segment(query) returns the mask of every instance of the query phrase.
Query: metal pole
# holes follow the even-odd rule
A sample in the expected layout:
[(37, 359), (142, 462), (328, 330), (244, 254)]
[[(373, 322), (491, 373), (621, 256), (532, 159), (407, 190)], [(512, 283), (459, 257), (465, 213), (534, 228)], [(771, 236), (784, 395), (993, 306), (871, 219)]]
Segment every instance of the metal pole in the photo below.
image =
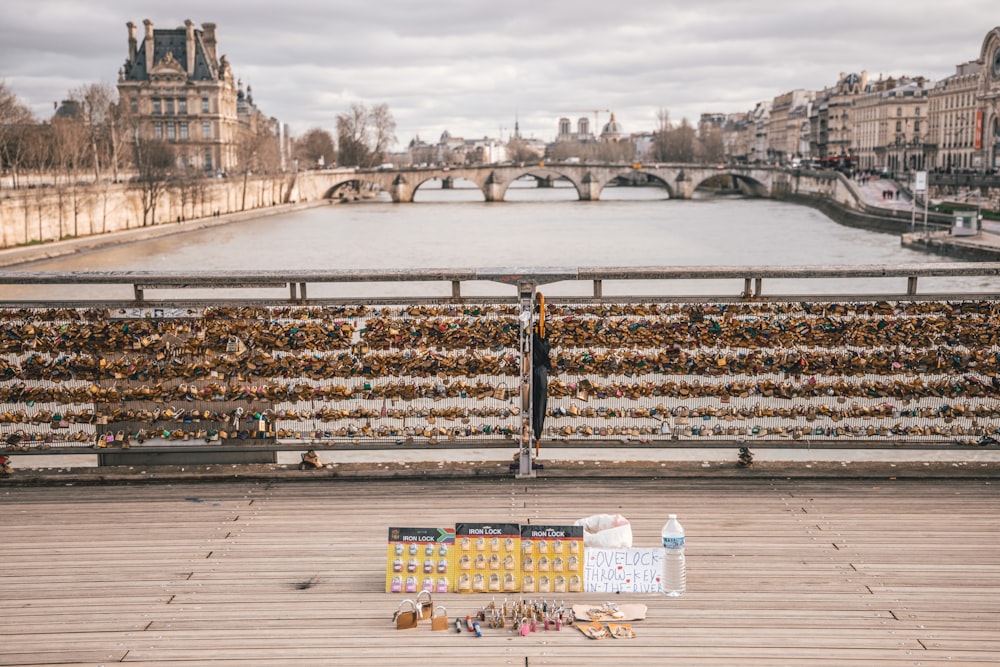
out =
[(982, 204), (981, 199), (982, 191), (980, 186), (977, 186), (977, 222), (976, 220), (977, 228), (977, 235), (982, 235)]
[(521, 282), (519, 286), (519, 350), (520, 348), (518, 395), (517, 401), (521, 408), (520, 415), (520, 427), (516, 436), (519, 447), (518, 468), (517, 478), (535, 477), (535, 473), (532, 458), (533, 438), (533, 386), (532, 352), (533, 302), (535, 286), (532, 282)]
[(929, 239), (928, 218), (928, 200), (927, 193), (925, 190), (924, 195), (924, 224), (925, 230), (928, 230), (927, 232), (928, 246), (929, 244)]

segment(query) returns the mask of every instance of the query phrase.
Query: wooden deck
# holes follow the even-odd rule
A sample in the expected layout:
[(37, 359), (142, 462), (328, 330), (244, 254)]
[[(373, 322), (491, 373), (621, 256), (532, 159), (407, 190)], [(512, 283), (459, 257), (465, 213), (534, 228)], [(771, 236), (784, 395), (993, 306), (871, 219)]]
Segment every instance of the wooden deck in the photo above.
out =
[[(1000, 665), (1000, 482), (988, 479), (922, 480), (741, 480), (708, 478), (641, 480), (590, 479), (264, 482), (255, 480), (194, 484), (0, 489), (0, 665), (108, 665), (119, 662), (142, 667), (321, 665), (741, 665)], [(389, 620), (400, 596), (383, 593), (388, 525), (453, 525), (456, 521), (567, 522), (597, 512), (621, 512), (632, 520), (636, 546), (655, 546), (667, 512), (679, 513), (688, 534), (688, 593), (675, 601), (655, 595), (620, 595), (616, 600), (648, 604), (648, 619), (635, 623), (636, 639), (593, 641), (570, 629), (517, 636), (508, 631), (484, 629), (485, 636), (430, 631), (427, 621), (415, 630), (396, 631)], [(435, 595), (453, 617), (475, 612), (490, 596)], [(602, 603), (606, 595), (566, 595), (567, 603)]]

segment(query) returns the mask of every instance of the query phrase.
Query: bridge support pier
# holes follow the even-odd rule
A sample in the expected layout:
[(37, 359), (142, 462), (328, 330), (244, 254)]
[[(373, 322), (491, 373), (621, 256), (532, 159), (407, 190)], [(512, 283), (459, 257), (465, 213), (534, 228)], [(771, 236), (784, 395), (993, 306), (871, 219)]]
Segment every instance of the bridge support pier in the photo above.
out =
[(581, 201), (595, 201), (599, 200), (603, 187), (596, 179), (592, 178), (589, 171), (580, 182), (578, 193)]
[(675, 181), (674, 184), (673, 197), (679, 199), (690, 199), (693, 197), (694, 187), (694, 182), (682, 173)]
[(483, 186), (483, 190), (485, 201), (492, 202), (502, 201), (506, 190), (505, 184), (501, 178), (497, 176), (495, 172), (491, 172)]
[(414, 188), (408, 184), (401, 174), (393, 180), (389, 190), (389, 193), (394, 203), (413, 203)]

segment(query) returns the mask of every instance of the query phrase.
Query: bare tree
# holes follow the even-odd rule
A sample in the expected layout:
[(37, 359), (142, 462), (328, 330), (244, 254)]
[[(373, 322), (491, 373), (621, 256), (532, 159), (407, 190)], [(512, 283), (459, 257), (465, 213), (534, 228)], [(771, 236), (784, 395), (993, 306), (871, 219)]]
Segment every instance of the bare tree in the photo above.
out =
[(668, 110), (661, 108), (657, 112), (656, 121), (657, 119), (651, 158), (657, 162), (665, 162), (670, 161), (669, 152), (669, 135), (672, 129)]
[(695, 162), (696, 131), (686, 118), (683, 118), (680, 124), (671, 134), (672, 138), (671, 147), (675, 155), (672, 161), (683, 162)]
[(342, 165), (346, 166), (369, 167), (369, 152), (366, 139), (368, 134), (368, 114), (363, 104), (353, 103), (347, 113), (337, 115), (338, 162)]
[[(88, 130), (85, 120), (80, 113), (79, 107), (70, 100), (59, 109), (49, 125), (51, 141), (51, 160), (56, 178), (56, 192), (61, 202), (68, 196), (73, 213), (71, 237), (79, 236), (78, 219), (81, 193), (78, 187), (88, 165), (90, 154)], [(60, 206), (59, 240), (65, 236), (65, 226), (62, 218), (63, 206)]]
[(109, 128), (110, 156), (113, 180), (117, 184), (120, 180), (120, 171), (123, 166), (128, 167), (128, 157), (134, 154), (133, 139), (137, 136), (139, 129), (139, 120), (123, 100), (118, 103), (114, 105), (109, 116)]
[(169, 187), (175, 164), (175, 157), (172, 147), (163, 140), (140, 137), (136, 138), (134, 145), (136, 176), (135, 183), (140, 191), (143, 211), (142, 227), (155, 223), (156, 206), (164, 191)]
[(689, 163), (694, 162), (696, 158), (697, 142), (696, 131), (685, 117), (676, 128), (669, 120), (669, 113), (664, 109), (660, 109), (657, 115), (657, 128), (655, 135), (653, 150), (653, 160), (660, 162), (680, 162)]
[(396, 123), (386, 103), (382, 103), (373, 107), (370, 114), (373, 133), (372, 146), (372, 165), (384, 162), (387, 154), (393, 145), (397, 142), (396, 132)]
[(722, 130), (717, 127), (711, 126), (706, 126), (698, 138), (699, 149), (698, 152), (698, 158), (702, 161), (708, 163), (717, 163), (722, 161), (725, 156), (725, 149)]
[(515, 162), (529, 162), (537, 160), (541, 157), (538, 152), (520, 137), (514, 136), (508, 142), (506, 148), (507, 155), (509, 159)]
[(241, 127), (236, 144), (236, 156), (243, 175), (243, 188), (241, 202), (241, 210), (245, 210), (249, 176), (253, 173), (262, 173), (275, 171), (280, 163), (280, 157), (278, 153), (277, 136), (273, 133), (269, 124), (262, 119), (258, 119), (250, 127)]
[(354, 103), (348, 112), (337, 116), (338, 162), (342, 165), (369, 168), (383, 162), (388, 151), (397, 141), (395, 134), (396, 124), (386, 104), (382, 103), (369, 110), (362, 103)]
[(28, 155), (35, 122), (30, 111), (7, 86), (5, 82), (0, 79), (0, 174), (9, 168), (13, 187), (18, 187), (19, 173)]
[(112, 131), (117, 98), (117, 93), (111, 85), (106, 83), (91, 83), (70, 91), (70, 99), (76, 102), (84, 134), (90, 149), (90, 160), (97, 183), (102, 180), (102, 165), (112, 162)]
[(336, 151), (332, 135), (326, 130), (319, 128), (311, 128), (299, 139), (295, 143), (294, 155), (300, 165), (319, 165), (332, 164), (336, 162)]

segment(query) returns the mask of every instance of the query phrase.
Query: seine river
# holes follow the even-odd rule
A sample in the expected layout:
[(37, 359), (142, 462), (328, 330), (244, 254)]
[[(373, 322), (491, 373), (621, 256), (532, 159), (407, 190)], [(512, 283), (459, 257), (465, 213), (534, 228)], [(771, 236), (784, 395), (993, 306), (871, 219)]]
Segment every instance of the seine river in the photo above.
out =
[[(176, 271), (264, 269), (509, 268), (623, 266), (718, 266), (889, 265), (951, 261), (901, 248), (899, 237), (842, 226), (811, 208), (769, 200), (703, 194), (692, 200), (669, 200), (660, 188), (606, 187), (599, 202), (580, 202), (571, 187), (536, 188), (533, 181), (517, 181), (508, 192), (505, 203), (486, 203), (475, 187), (442, 190), (429, 183), (419, 190), (414, 204), (392, 204), (388, 198), (320, 207), (90, 252), (85, 254), (32, 264), (24, 270), (53, 271), (130, 270)], [(621, 281), (605, 283), (604, 294), (739, 294), (743, 282), (655, 285)], [(396, 285), (356, 289), (343, 286), (310, 286), (310, 297), (368, 294), (447, 294), (449, 285)], [(921, 279), (919, 291), (991, 290), (989, 278)], [(887, 281), (854, 281), (836, 286), (838, 293), (904, 292), (906, 279)], [(830, 291), (834, 286), (817, 280), (804, 286), (775, 280), (765, 284), (765, 293), (803, 294)], [(463, 295), (509, 293), (512, 288), (488, 284), (463, 285)], [(591, 285), (550, 285), (544, 290), (551, 294), (589, 294)]]

